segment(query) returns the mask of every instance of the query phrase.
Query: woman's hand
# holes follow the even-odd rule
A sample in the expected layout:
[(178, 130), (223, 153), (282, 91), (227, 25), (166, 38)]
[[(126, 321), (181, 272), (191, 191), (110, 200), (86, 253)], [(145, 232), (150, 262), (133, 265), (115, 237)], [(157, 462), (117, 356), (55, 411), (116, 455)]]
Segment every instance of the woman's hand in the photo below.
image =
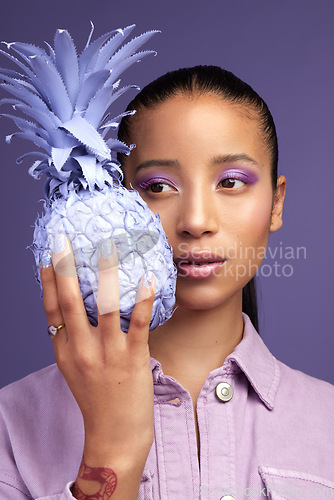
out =
[(116, 244), (105, 242), (99, 259), (98, 326), (94, 327), (89, 324), (80, 291), (74, 261), (69, 242), (65, 236), (59, 234), (53, 255), (53, 266), (41, 268), (41, 278), (43, 287), (44, 303), (48, 324), (57, 326), (64, 324), (53, 339), (57, 364), (82, 412), (85, 429), (85, 438), (84, 461), (91, 466), (113, 466), (115, 462), (130, 464), (132, 458), (140, 461), (144, 465), (154, 437), (153, 400), (153, 384), (148, 343), (149, 327), (153, 307), (155, 280), (152, 274), (152, 283), (141, 283), (138, 290), (136, 304), (133, 310), (128, 333), (124, 333), (120, 327), (118, 265)]

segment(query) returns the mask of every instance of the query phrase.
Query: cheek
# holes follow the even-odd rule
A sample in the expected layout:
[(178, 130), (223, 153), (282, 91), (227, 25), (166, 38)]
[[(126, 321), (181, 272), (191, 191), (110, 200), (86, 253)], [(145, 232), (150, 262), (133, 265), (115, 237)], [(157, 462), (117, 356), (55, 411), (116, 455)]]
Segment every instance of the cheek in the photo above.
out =
[(255, 275), (263, 260), (267, 246), (271, 216), (272, 197), (269, 190), (269, 197), (267, 193), (260, 197), (253, 198), (244, 203), (242, 207), (235, 215), (233, 223), (233, 231), (231, 225), (228, 231), (229, 235), (228, 253), (227, 256), (229, 259), (225, 271), (232, 276), (232, 281), (236, 283), (240, 289)]
[(272, 196), (270, 191), (268, 191), (255, 198), (254, 197), (244, 204), (242, 208), (238, 213), (237, 217), (237, 221), (235, 221), (235, 226), (238, 239), (243, 240), (243, 243), (252, 246), (256, 246), (260, 244), (266, 244), (268, 237), (271, 219), (272, 201)]
[(254, 229), (261, 233), (263, 232), (268, 233), (271, 218), (272, 206), (272, 196), (263, 196), (260, 200), (250, 211), (250, 219), (253, 221)]

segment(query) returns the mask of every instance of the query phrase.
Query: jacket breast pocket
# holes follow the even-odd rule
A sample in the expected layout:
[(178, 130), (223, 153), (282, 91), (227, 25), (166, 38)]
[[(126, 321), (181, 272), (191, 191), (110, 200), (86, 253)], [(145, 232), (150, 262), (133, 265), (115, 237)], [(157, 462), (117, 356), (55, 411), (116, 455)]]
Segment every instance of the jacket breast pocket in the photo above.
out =
[(141, 480), (137, 500), (153, 500), (153, 474), (148, 471), (144, 471)]
[(290, 500), (301, 499), (299, 500), (322, 498), (326, 499), (330, 498), (334, 500), (334, 482), (325, 479), (321, 477), (306, 473), (295, 471), (278, 469), (261, 465), (258, 469), (261, 478), (265, 485), (265, 493), (267, 497), (272, 500)]

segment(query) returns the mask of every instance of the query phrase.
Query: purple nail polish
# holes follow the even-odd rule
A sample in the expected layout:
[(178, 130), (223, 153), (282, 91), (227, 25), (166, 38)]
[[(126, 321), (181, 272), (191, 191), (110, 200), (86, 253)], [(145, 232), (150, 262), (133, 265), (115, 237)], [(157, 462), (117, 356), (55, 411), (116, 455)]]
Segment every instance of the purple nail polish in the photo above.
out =
[(52, 253), (50, 249), (45, 249), (42, 254), (41, 257), (41, 264), (42, 268), (52, 267)]
[(152, 285), (153, 277), (153, 272), (151, 271), (147, 271), (144, 276), (143, 278), (142, 285), (145, 287), (150, 287)]
[(100, 256), (104, 258), (108, 258), (112, 256), (113, 254), (113, 242), (111, 238), (107, 238), (101, 242), (99, 250), (100, 250)]

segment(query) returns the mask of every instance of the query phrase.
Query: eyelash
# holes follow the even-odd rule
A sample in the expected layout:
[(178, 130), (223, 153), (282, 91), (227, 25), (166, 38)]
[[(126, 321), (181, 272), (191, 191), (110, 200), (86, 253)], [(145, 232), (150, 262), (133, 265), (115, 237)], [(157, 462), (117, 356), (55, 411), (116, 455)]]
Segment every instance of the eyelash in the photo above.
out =
[[(242, 182), (245, 186), (247, 183), (246, 181), (237, 177), (229, 176), (230, 177), (226, 177), (220, 180), (219, 183), (220, 184), (225, 181), (227, 180), (231, 180), (235, 182)], [(240, 187), (235, 189), (239, 189), (244, 186), (242, 186), (238, 186)], [(228, 189), (230, 188), (225, 188)]]
[[(161, 179), (157, 178), (156, 179), (152, 179), (151, 181), (142, 182), (142, 183), (138, 185), (139, 188), (144, 190), (147, 191), (149, 187), (155, 184), (161, 184), (170, 186), (170, 185), (165, 179)], [(232, 174), (231, 176), (225, 177), (219, 181), (218, 185), (219, 184), (227, 180), (229, 180), (243, 182), (244, 185), (248, 184), (247, 183), (244, 179), (240, 179), (238, 175)], [(234, 190), (239, 189), (244, 186), (242, 186)], [(225, 188), (228, 189), (233, 190), (233, 188)], [(154, 194), (160, 194), (158, 193), (151, 193)]]
[[(145, 190), (145, 192), (148, 188), (149, 187), (155, 184), (163, 184), (171, 186), (167, 183), (165, 179), (163, 179), (155, 178), (150, 181), (143, 182), (138, 185), (139, 188)], [(158, 194), (156, 193), (151, 193), (154, 194)]]

